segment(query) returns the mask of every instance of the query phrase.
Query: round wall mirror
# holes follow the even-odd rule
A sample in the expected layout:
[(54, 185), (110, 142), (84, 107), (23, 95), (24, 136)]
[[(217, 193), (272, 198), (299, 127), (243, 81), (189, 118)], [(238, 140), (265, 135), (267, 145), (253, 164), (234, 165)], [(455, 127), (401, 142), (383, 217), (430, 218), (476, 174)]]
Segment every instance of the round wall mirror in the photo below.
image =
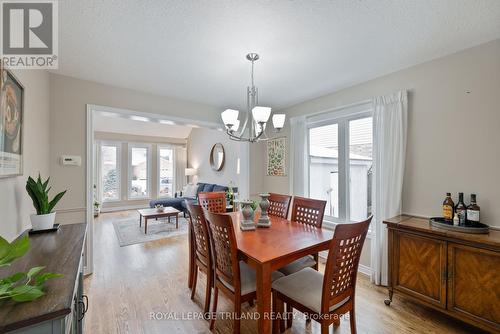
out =
[(225, 160), (225, 152), (222, 144), (220, 143), (216, 143), (212, 148), (210, 154), (210, 164), (212, 169), (216, 171), (220, 171), (223, 168)]

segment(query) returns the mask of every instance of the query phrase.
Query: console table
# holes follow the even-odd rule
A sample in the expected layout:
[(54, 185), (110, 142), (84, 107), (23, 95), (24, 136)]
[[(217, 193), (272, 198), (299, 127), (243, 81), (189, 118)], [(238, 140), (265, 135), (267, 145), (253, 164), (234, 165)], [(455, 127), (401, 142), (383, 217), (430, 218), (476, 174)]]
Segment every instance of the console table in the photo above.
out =
[(392, 302), (392, 294), (396, 292), (456, 318), (491, 332), (500, 333), (500, 231), (492, 231), (488, 234), (470, 234), (446, 230), (430, 226), (428, 219), (402, 215), (384, 221), (388, 228), (389, 299), (384, 302), (388, 305)]
[[(17, 260), (9, 267), (0, 268), (0, 278), (19, 271), (26, 271), (35, 266), (46, 266), (45, 271), (63, 274), (63, 277), (50, 280), (46, 282), (45, 295), (35, 301), (22, 303), (16, 303), (11, 301), (5, 302), (0, 306), (0, 333), (45, 334), (78, 334), (83, 333), (83, 319), (88, 305), (86, 298), (83, 294), (83, 263), (82, 259), (85, 240), (86, 223), (61, 226), (57, 232), (30, 235), (30, 249), (25, 256)], [(26, 230), (20, 237), (27, 235)]]

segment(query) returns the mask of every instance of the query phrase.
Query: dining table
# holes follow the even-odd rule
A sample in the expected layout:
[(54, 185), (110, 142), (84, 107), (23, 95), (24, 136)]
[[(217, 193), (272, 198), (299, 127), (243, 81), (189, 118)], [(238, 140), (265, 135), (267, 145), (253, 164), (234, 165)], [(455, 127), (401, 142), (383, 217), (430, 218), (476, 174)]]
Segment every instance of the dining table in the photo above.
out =
[[(256, 283), (258, 322), (258, 333), (265, 334), (271, 333), (272, 328), (271, 297), (271, 273), (304, 256), (317, 253), (328, 249), (333, 235), (333, 231), (319, 228), (278, 217), (269, 215), (271, 226), (266, 228), (258, 228), (248, 231), (240, 230), (240, 224), (243, 219), (241, 211), (226, 213), (232, 217), (236, 239), (239, 258), (256, 270)], [(260, 216), (260, 212), (256, 212), (253, 221), (257, 222)]]

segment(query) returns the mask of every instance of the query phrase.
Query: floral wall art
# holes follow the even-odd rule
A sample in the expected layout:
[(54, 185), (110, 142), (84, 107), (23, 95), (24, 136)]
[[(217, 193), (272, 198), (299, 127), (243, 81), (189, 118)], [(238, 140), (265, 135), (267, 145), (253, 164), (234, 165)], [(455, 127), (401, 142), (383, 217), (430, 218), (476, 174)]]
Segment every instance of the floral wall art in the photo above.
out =
[(279, 137), (281, 138), (272, 139), (267, 141), (267, 176), (286, 176), (286, 171), (285, 167), (286, 163), (286, 137)]

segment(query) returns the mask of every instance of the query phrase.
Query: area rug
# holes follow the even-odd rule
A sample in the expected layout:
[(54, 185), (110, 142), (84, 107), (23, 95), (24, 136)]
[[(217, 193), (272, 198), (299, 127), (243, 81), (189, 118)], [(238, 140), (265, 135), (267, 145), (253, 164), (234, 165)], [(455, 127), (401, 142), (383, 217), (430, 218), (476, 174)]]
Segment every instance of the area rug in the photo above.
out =
[(139, 217), (136, 218), (130, 218), (113, 221), (113, 225), (119, 242), (120, 247), (152, 241), (156, 240), (184, 235), (188, 233), (188, 223), (187, 218), (179, 217), (179, 226), (176, 230), (175, 222), (175, 218), (171, 218), (170, 224), (165, 218), (157, 221), (153, 219), (148, 221), (148, 225), (147, 234), (144, 233), (144, 220), (141, 227), (139, 227)]

